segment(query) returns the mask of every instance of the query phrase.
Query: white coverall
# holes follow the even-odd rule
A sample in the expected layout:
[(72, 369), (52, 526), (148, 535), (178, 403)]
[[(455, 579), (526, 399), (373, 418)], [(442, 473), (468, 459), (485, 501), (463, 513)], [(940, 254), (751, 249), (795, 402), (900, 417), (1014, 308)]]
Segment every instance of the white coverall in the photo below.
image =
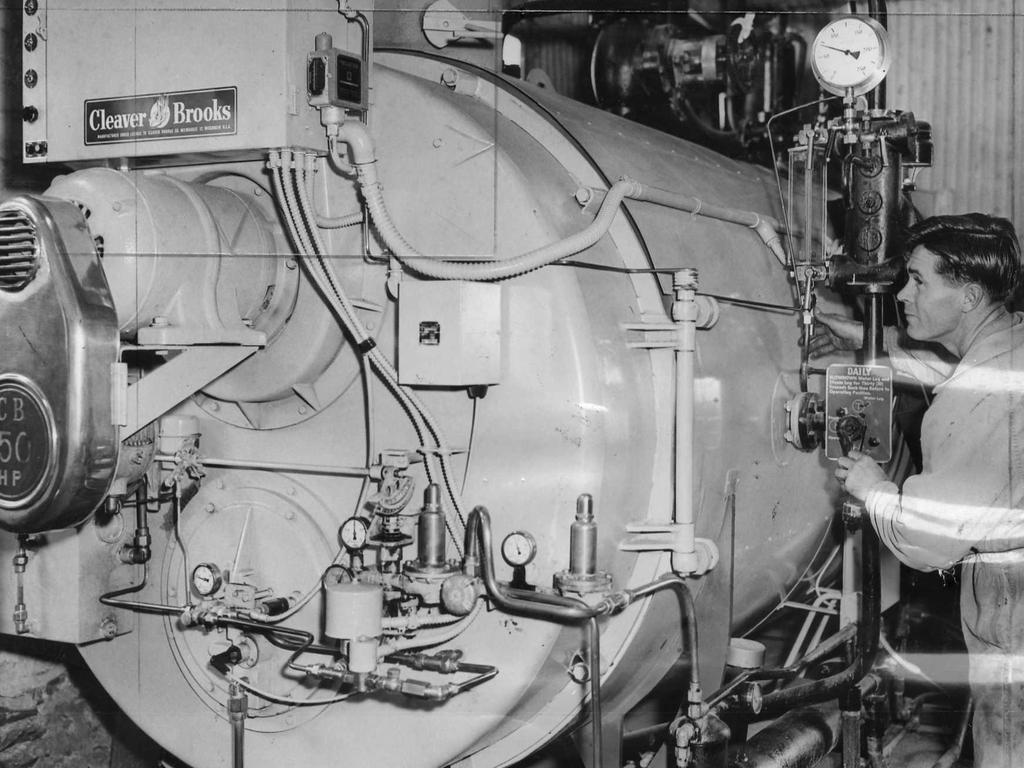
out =
[[(907, 566), (920, 570), (944, 569), (962, 562), (961, 605), (962, 625), (969, 655), (971, 688), (975, 701), (974, 727), (975, 768), (1011, 768), (1024, 765), (1024, 455), (1024, 316), (1002, 316), (1001, 320), (983, 325), (950, 376), (936, 386), (934, 398), (924, 417), (921, 434), (922, 472), (906, 479), (901, 492), (893, 482), (883, 482), (871, 487), (864, 504), (882, 542)], [(925, 360), (890, 343), (890, 358), (895, 371), (934, 380), (937, 369), (924, 367)]]

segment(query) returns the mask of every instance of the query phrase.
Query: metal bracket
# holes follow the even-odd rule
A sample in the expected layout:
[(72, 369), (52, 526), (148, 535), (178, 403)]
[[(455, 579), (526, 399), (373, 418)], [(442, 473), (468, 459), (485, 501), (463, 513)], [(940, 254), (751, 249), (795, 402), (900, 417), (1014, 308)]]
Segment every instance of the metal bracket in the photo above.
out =
[(176, 348), (161, 346), (160, 351), (179, 352), (162, 365), (133, 384), (128, 384), (127, 365), (123, 363), (112, 363), (112, 422), (121, 428), (122, 439), (132, 435), (255, 353), (261, 347), (253, 346), (219, 346), (212, 345)]
[[(626, 347), (636, 349), (680, 349), (683, 342), (680, 324), (672, 322), (640, 322), (621, 324), (622, 329), (627, 332)], [(712, 297), (701, 295), (696, 295), (693, 300), (696, 310), (695, 324), (697, 329), (704, 330), (712, 328), (718, 321), (720, 314), (719, 303)]]
[(647, 552), (652, 551), (673, 551), (673, 571), (690, 575), (701, 575), (713, 569), (719, 561), (719, 551), (713, 540), (702, 538), (694, 538), (694, 524), (660, 523), (639, 523), (626, 525), (627, 533), (632, 534), (619, 543), (619, 549), (625, 551)]
[(422, 24), (422, 28), (427, 41), (436, 48), (443, 48), (452, 43), (464, 38), (490, 40), (501, 39), (501, 27), (499, 22), (481, 21), (472, 20), (447, 0), (437, 0), (425, 9)]

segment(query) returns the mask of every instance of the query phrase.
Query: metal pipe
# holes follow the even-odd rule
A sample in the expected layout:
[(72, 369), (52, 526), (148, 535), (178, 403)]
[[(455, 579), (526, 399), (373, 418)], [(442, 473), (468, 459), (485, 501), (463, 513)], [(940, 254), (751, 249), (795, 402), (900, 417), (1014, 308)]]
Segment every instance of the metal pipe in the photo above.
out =
[(863, 333), (862, 359), (864, 365), (876, 365), (883, 356), (883, 302), (886, 294), (874, 292), (864, 293), (865, 298)]
[(600, 686), (600, 633), (596, 617), (591, 617), (587, 624), (588, 665), (590, 672), (590, 693), (592, 736), (592, 758), (594, 768), (603, 768), (603, 745), (602, 708)]
[(859, 662), (855, 661), (841, 671), (828, 677), (802, 685), (787, 688), (767, 694), (763, 698), (762, 711), (767, 712), (791, 707), (798, 704), (802, 704), (825, 701), (836, 698), (854, 682)]
[(805, 707), (791, 710), (747, 741), (744, 749), (729, 764), (733, 768), (806, 768), (814, 766), (832, 750), (837, 742), (840, 728), (840, 717), (838, 708)]
[(493, 569), (491, 529), (489, 514), (485, 508), (478, 506), (470, 512), (466, 528), (466, 544), (467, 560), (474, 556), (479, 557), (480, 573), (489, 597), (501, 610), (560, 623), (587, 623), (588, 664), (590, 669), (591, 714), (593, 761), (594, 768), (602, 768), (599, 632), (596, 620), (597, 610), (579, 600), (552, 595), (545, 595), (540, 599), (529, 597), (515, 597), (505, 593), (496, 580)]
[[(868, 12), (869, 16), (877, 21), (883, 28), (887, 28), (887, 8), (885, 0), (868, 0)], [(884, 78), (869, 96), (869, 106), (874, 109), (885, 110), (887, 99), (886, 82)]]
[[(364, 467), (301, 464), (284, 462), (272, 462), (253, 460), (232, 459), (213, 457), (202, 457), (201, 462), (204, 466), (212, 467), (249, 469), (345, 476), (354, 476), (358, 477), (369, 476), (369, 470)], [(154, 459), (159, 462), (175, 463), (175, 456), (166, 454), (157, 454)]]
[(784, 232), (785, 228), (777, 219), (754, 212), (714, 205), (695, 197), (665, 190), (638, 182), (634, 182), (639, 188), (638, 192), (626, 194), (629, 198), (652, 203), (702, 216), (740, 225), (753, 229), (784, 267), (789, 267), (789, 260), (781, 243), (780, 232)]
[(842, 768), (860, 768), (860, 748), (861, 734), (860, 719), (862, 699), (859, 689), (855, 686), (851, 686), (841, 697), (841, 736)]
[(881, 619), (881, 569), (879, 541), (872, 525), (865, 525), (862, 530), (861, 551), (861, 616), (858, 625), (857, 645), (858, 657), (857, 679), (863, 679), (870, 670), (878, 651)]
[(590, 668), (591, 712), (595, 768), (602, 768), (601, 739), (600, 661), (598, 616), (615, 613), (635, 601), (667, 588), (675, 589), (681, 601), (682, 614), (687, 624), (683, 637), (689, 648), (691, 661), (691, 679), (687, 702), (691, 710), (702, 709), (697, 659), (698, 654), (696, 618), (692, 595), (685, 582), (675, 574), (667, 574), (643, 586), (610, 594), (592, 607), (576, 599), (538, 592), (504, 589), (496, 580), (493, 569), (492, 543), (489, 513), (483, 506), (477, 506), (469, 514), (466, 529), (466, 562), (468, 570), (474, 570), (477, 564), (489, 598), (501, 610), (559, 623), (577, 624), (587, 621), (588, 664)]
[(244, 768), (244, 745), (245, 721), (247, 706), (247, 697), (244, 691), (237, 682), (231, 681), (229, 688), (229, 694), (227, 706), (232, 735), (232, 768)]
[(678, 573), (695, 573), (698, 569), (695, 545), (694, 475), (694, 393), (697, 309), (695, 301), (698, 279), (697, 270), (690, 269), (677, 271), (673, 276), (673, 286), (676, 300), (672, 307), (673, 320), (678, 324), (678, 344), (675, 354), (676, 376), (675, 427), (674, 521), (682, 530), (682, 551), (673, 551), (671, 556), (673, 570)]

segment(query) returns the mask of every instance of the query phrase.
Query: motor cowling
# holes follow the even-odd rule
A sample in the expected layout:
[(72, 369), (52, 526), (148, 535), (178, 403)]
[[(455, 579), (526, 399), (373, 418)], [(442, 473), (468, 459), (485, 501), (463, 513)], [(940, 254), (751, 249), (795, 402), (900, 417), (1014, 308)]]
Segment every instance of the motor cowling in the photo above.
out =
[(30, 533), (72, 526), (84, 520), (102, 502), (115, 472), (119, 448), (117, 429), (111, 418), (111, 367), (118, 353), (117, 320), (111, 294), (92, 239), (79, 207), (58, 199), (18, 197), (0, 205), (0, 323), (4, 337), (4, 370), (0, 377), (0, 527), (13, 532)]

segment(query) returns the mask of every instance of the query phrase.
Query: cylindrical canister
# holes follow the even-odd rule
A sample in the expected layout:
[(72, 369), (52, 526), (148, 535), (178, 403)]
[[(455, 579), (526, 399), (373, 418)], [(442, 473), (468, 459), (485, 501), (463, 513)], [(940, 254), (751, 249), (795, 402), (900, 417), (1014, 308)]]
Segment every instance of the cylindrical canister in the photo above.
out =
[(382, 630), (383, 590), (379, 585), (366, 584), (357, 582), (325, 584), (325, 634), (331, 638), (353, 640), (361, 638), (372, 638), (380, 636)]

